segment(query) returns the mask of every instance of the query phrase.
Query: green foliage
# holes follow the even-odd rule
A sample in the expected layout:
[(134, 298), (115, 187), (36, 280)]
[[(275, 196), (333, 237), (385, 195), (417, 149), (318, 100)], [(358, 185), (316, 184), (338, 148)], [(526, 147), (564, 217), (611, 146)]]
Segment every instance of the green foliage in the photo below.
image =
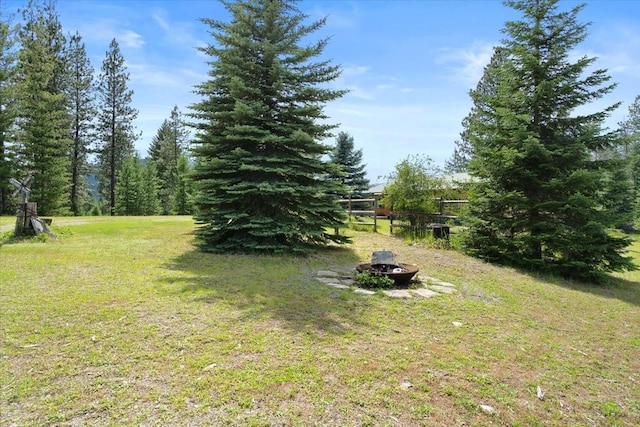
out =
[(159, 213), (160, 209), (158, 195), (158, 191), (157, 172), (154, 163), (149, 161), (142, 164), (136, 155), (125, 159), (119, 174), (119, 179), (116, 188), (116, 213), (119, 215), (155, 215)]
[(362, 149), (355, 150), (353, 137), (345, 132), (340, 132), (336, 140), (336, 145), (329, 155), (330, 162), (339, 168), (340, 173), (331, 176), (331, 179), (341, 183), (348, 191), (348, 193), (340, 194), (341, 197), (345, 197), (350, 196), (354, 198), (362, 198), (367, 192), (369, 188), (369, 182), (366, 178), (366, 173), (365, 169), (366, 165), (362, 164)]
[[(184, 191), (184, 186), (182, 181), (184, 173), (181, 175), (178, 169), (180, 159), (184, 154), (188, 146), (188, 141), (189, 133), (185, 125), (182, 120), (180, 112), (176, 105), (172, 110), (170, 119), (163, 122), (151, 142), (149, 149), (149, 155), (157, 167), (157, 173), (159, 184), (159, 190), (161, 206), (161, 213), (167, 215), (176, 212), (178, 191)], [(183, 199), (180, 203), (184, 206), (185, 200), (184, 201), (185, 194), (180, 194)]]
[(386, 289), (394, 287), (394, 280), (382, 274), (366, 271), (362, 272), (357, 272), (354, 277), (355, 284), (359, 287), (369, 289)]
[(344, 215), (331, 194), (340, 192), (340, 186), (324, 179), (334, 169), (320, 158), (330, 149), (319, 142), (329, 136), (334, 126), (324, 122), (323, 105), (345, 93), (327, 88), (325, 84), (339, 77), (340, 69), (325, 62), (310, 62), (321, 54), (327, 42), (323, 40), (309, 44), (308, 37), (325, 23), (324, 19), (304, 26), (304, 17), (290, 1), (262, 1), (224, 3), (232, 17), (228, 24), (208, 18), (201, 20), (209, 26), (215, 42), (201, 49), (210, 59), (210, 80), (198, 85), (195, 92), (204, 99), (191, 107), (197, 133), (194, 145), (195, 166), (192, 175), (197, 194), (195, 218), (200, 226), (196, 232), (201, 248), (206, 251), (221, 252), (233, 251), (274, 253), (285, 252), (305, 253), (330, 242), (345, 243), (349, 238), (327, 232), (344, 225)]
[(24, 25), (20, 30), (19, 35), (21, 46), (18, 56), (18, 67), (16, 89), (16, 140), (16, 160), (23, 175), (28, 170), (35, 170), (35, 178), (31, 188), (33, 200), (37, 201), (39, 214), (50, 215), (68, 213), (69, 161), (68, 155), (70, 146), (69, 133), (70, 123), (66, 108), (67, 100), (65, 90), (67, 72), (64, 51), (65, 41), (54, 5), (49, 1), (40, 6), (30, 2), (27, 8), (23, 10)]
[(70, 137), (71, 141), (69, 173), (71, 179), (70, 188), (70, 205), (71, 213), (76, 216), (83, 214), (87, 206), (91, 201), (86, 178), (89, 172), (88, 155), (92, 139), (93, 121), (96, 114), (95, 99), (93, 88), (93, 70), (80, 35), (77, 33), (71, 37), (67, 49), (67, 56), (70, 70), (69, 77), (68, 93), (69, 113), (71, 120)]
[(2, 11), (0, 8), (0, 215), (13, 213), (14, 209), (11, 197), (13, 190), (11, 185), (8, 181), (14, 174), (14, 163), (11, 151), (10, 140), (6, 137), (9, 135), (15, 119), (15, 94), (13, 90), (15, 71), (15, 65), (17, 53), (15, 49), (16, 35), (16, 30), (12, 28), (9, 22), (5, 22), (2, 15)]
[(186, 215), (194, 213), (194, 190), (189, 176), (190, 172), (190, 168), (189, 161), (186, 155), (182, 155), (178, 160), (178, 164), (177, 168), (178, 178), (174, 201), (174, 212), (178, 215)]
[(617, 105), (613, 105), (600, 112), (579, 116), (570, 116), (575, 109), (598, 99), (613, 89), (605, 70), (588, 71), (595, 59), (584, 57), (571, 64), (568, 55), (586, 36), (585, 25), (577, 23), (578, 6), (567, 12), (557, 12), (556, 0), (538, 1), (508, 1), (507, 4), (523, 14), (522, 20), (505, 24), (507, 38), (499, 49), (506, 59), (485, 69), (495, 81), (492, 91), (472, 91), (473, 105), (482, 105), (482, 116), (469, 123), (469, 137), (475, 153), (469, 165), (471, 173), (479, 178), (473, 189), (469, 209), (471, 226), (465, 244), (469, 253), (482, 259), (589, 280), (598, 280), (606, 272), (633, 268), (631, 260), (623, 254), (628, 240), (608, 235), (607, 228), (615, 215), (607, 208), (602, 191), (606, 161), (593, 161), (591, 153), (616, 143), (615, 135), (601, 131), (602, 122)]
[(129, 77), (117, 40), (113, 39), (106, 54), (97, 83), (98, 114), (97, 119), (97, 130), (100, 143), (97, 154), (99, 187), (102, 196), (109, 201), (110, 213), (114, 215), (116, 208), (116, 189), (118, 178), (118, 173), (126, 159), (132, 156), (134, 152), (134, 143), (137, 137), (134, 131), (133, 123), (139, 112), (131, 106), (133, 91), (126, 88)]
[(394, 213), (394, 220), (398, 220), (398, 226), (403, 222), (408, 222), (408, 226), (396, 229), (403, 237), (420, 238), (424, 237), (429, 223), (431, 223), (439, 210), (439, 202), (435, 199), (441, 195), (445, 187), (444, 181), (438, 176), (439, 170), (434, 166), (432, 160), (428, 157), (415, 155), (408, 157), (395, 166), (395, 170), (389, 177), (389, 183), (385, 186), (384, 193), (381, 203), (385, 206), (389, 206)]
[(390, 206), (393, 210), (402, 211), (425, 212), (437, 212), (439, 203), (435, 200), (437, 194), (444, 188), (444, 182), (437, 176), (438, 170), (429, 157), (414, 155), (408, 157), (395, 166), (394, 172), (388, 177), (389, 182), (385, 187), (382, 202), (385, 206)]

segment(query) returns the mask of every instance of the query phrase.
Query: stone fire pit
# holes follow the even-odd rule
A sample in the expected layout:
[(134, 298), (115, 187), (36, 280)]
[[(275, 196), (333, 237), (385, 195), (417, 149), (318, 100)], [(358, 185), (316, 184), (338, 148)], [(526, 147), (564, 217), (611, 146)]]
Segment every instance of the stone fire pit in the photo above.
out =
[(371, 263), (360, 264), (356, 266), (356, 270), (361, 273), (365, 271), (375, 275), (383, 275), (392, 279), (397, 287), (398, 286), (407, 285), (419, 270), (416, 265), (401, 263), (397, 262), (395, 254), (391, 251), (374, 251), (371, 258)]

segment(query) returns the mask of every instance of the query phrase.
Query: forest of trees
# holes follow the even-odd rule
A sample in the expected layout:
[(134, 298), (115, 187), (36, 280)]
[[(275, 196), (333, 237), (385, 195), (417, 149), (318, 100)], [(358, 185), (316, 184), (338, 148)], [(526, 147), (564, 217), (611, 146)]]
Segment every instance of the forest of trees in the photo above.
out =
[(189, 214), (193, 212), (192, 191), (187, 179), (191, 163), (188, 158), (188, 130), (176, 106), (158, 131), (147, 158), (140, 160), (133, 146), (140, 135), (136, 132), (134, 123), (138, 113), (132, 106), (133, 92), (128, 86), (129, 75), (117, 40), (113, 39), (108, 47), (98, 75), (90, 62), (81, 35), (77, 33), (65, 35), (57, 13), (55, 0), (30, 1), (18, 16), (0, 16), (0, 215), (14, 214), (17, 200), (12, 196), (14, 189), (8, 181), (11, 176), (21, 180), (30, 170), (35, 172), (30, 199), (38, 203), (38, 212), (43, 215), (71, 215), (104, 214), (117, 215)]

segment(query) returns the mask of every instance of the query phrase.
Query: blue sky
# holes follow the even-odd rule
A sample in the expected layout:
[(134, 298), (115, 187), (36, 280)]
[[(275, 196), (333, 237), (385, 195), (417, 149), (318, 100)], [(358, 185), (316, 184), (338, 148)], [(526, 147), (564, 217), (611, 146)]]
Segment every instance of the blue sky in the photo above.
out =
[[(440, 167), (450, 155), (461, 130), (460, 123), (472, 106), (467, 92), (475, 86), (491, 54), (492, 48), (500, 42), (505, 21), (519, 18), (517, 13), (496, 1), (485, 0), (469, 1), (310, 0), (299, 2), (299, 8), (312, 20), (327, 16), (327, 25), (315, 36), (332, 38), (322, 57), (342, 66), (343, 72), (335, 87), (350, 89), (350, 93), (326, 106), (325, 111), (339, 127), (336, 131), (346, 131), (354, 137), (356, 148), (362, 148), (369, 178), (374, 182), (382, 181), (402, 159), (414, 154), (427, 155)], [(122, 51), (130, 77), (129, 87), (135, 91), (133, 105), (140, 112), (135, 127), (143, 133), (136, 146), (144, 157), (151, 139), (164, 119), (168, 118), (174, 105), (186, 114), (189, 105), (199, 100), (192, 92), (193, 86), (207, 79), (207, 58), (195, 49), (212, 41), (207, 27), (197, 19), (204, 17), (225, 20), (229, 17), (221, 4), (212, 0), (129, 1), (125, 0), (58, 0), (57, 8), (65, 33), (80, 32), (97, 75), (111, 40), (116, 37)], [(626, 116), (630, 104), (640, 92), (640, 0), (590, 0), (579, 16), (580, 22), (590, 22), (589, 35), (573, 54), (597, 57), (596, 68), (606, 68), (618, 87), (611, 95), (588, 108), (601, 109), (619, 100), (624, 103), (606, 123), (613, 128)], [(4, 17), (27, 2), (20, 0), (0, 0)], [(560, 2), (560, 10), (568, 9), (582, 2), (566, 0)]]

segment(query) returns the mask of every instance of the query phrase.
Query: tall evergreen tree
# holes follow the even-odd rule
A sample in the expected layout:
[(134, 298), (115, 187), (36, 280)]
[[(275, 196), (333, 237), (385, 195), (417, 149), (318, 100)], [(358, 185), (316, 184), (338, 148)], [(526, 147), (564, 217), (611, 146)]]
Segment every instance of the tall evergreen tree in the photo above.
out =
[(70, 153), (70, 171), (71, 179), (70, 202), (71, 211), (73, 215), (80, 215), (84, 213), (83, 205), (87, 203), (89, 199), (87, 182), (88, 166), (87, 156), (89, 151), (93, 130), (93, 120), (96, 114), (95, 99), (93, 88), (93, 69), (87, 56), (84, 43), (82, 43), (80, 35), (77, 33), (71, 37), (68, 47), (68, 54), (70, 70), (68, 94), (71, 123), (70, 136), (72, 143)]
[(125, 159), (134, 154), (134, 143), (138, 136), (135, 132), (133, 123), (139, 112), (131, 106), (133, 93), (127, 86), (129, 76), (117, 41), (113, 39), (106, 54), (97, 83), (98, 112), (97, 121), (97, 131), (100, 142), (97, 150), (98, 154), (99, 186), (101, 192), (109, 202), (110, 215), (115, 214), (116, 202), (116, 190), (118, 173)]
[(504, 2), (522, 14), (522, 20), (506, 22), (503, 46), (507, 59), (496, 71), (497, 84), (495, 94), (473, 91), (474, 104), (481, 103), (488, 106), (488, 120), (473, 120), (470, 124), (470, 135), (474, 156), (469, 165), (471, 173), (480, 178), (474, 189), (470, 207), (472, 222), (466, 244), (470, 253), (483, 259), (590, 280), (600, 279), (604, 272), (634, 268), (630, 260), (622, 254), (629, 240), (608, 235), (607, 230), (614, 219), (603, 204), (601, 187), (603, 180), (602, 164), (592, 160), (591, 153), (615, 143), (615, 134), (601, 131), (603, 122), (617, 104), (595, 114), (575, 115), (575, 109), (602, 97), (613, 89), (605, 70), (589, 71), (595, 59), (586, 57), (570, 62), (570, 53), (586, 36), (586, 25), (578, 23), (577, 16), (583, 6), (577, 6), (567, 12), (557, 12), (557, 0), (526, 0)]
[(11, 136), (15, 119), (15, 65), (16, 57), (15, 44), (16, 30), (11, 25), (9, 20), (5, 20), (0, 9), (0, 216), (12, 213), (13, 205), (11, 199), (11, 194), (14, 190), (8, 181), (14, 174), (14, 162), (11, 155), (11, 146), (12, 140)]
[(328, 153), (329, 147), (321, 142), (335, 126), (325, 123), (324, 104), (341, 96), (344, 92), (327, 88), (326, 84), (339, 76), (339, 66), (330, 66), (328, 61), (311, 62), (313, 58), (320, 55), (327, 43), (326, 39), (307, 45), (310, 35), (326, 23), (324, 19), (305, 25), (306, 17), (288, 0), (241, 0), (236, 2), (223, 2), (233, 18), (227, 23), (203, 18), (216, 42), (201, 49), (210, 58), (210, 79), (196, 87), (196, 91), (204, 100), (192, 106), (197, 131), (194, 152), (196, 162), (192, 176), (198, 189), (196, 221), (201, 225), (197, 230), (197, 236), (203, 250), (220, 252), (233, 251), (278, 253), (283, 252), (303, 253), (330, 242), (347, 242), (346, 237), (332, 234), (326, 230), (343, 226), (344, 216), (329, 192), (340, 192), (337, 184), (321, 179), (333, 169), (331, 165), (321, 160), (321, 156)]
[(164, 121), (153, 138), (148, 151), (150, 157), (156, 165), (160, 185), (161, 213), (165, 215), (172, 213), (174, 208), (177, 189), (179, 180), (178, 171), (178, 162), (180, 158), (184, 153), (188, 145), (189, 132), (181, 117), (182, 116), (176, 105), (172, 110), (170, 119)]
[(341, 174), (332, 178), (343, 184), (348, 190), (348, 194), (343, 194), (340, 196), (346, 196), (350, 195), (355, 198), (363, 197), (370, 187), (369, 181), (366, 177), (365, 164), (362, 164), (362, 149), (354, 150), (354, 140), (352, 136), (345, 132), (340, 132), (337, 137), (336, 141), (336, 145), (329, 155), (330, 162), (338, 166)]
[(194, 213), (193, 202), (193, 189), (189, 178), (190, 172), (190, 167), (188, 158), (186, 155), (182, 155), (178, 160), (178, 180), (174, 202), (174, 210), (177, 215), (185, 215)]
[(143, 170), (138, 156), (132, 155), (123, 159), (118, 175), (118, 180), (116, 184), (116, 196), (115, 214), (123, 216), (141, 215), (143, 179)]
[(155, 163), (151, 161), (146, 161), (142, 168), (140, 202), (140, 215), (157, 215), (161, 210), (160, 201), (158, 196), (160, 187), (157, 170)]
[(22, 12), (25, 23), (20, 32), (21, 49), (18, 56), (16, 109), (18, 113), (17, 122), (17, 161), (23, 171), (32, 170), (36, 173), (32, 189), (32, 199), (38, 202), (39, 213), (48, 215), (68, 213), (68, 169), (70, 144), (69, 137), (69, 120), (65, 90), (68, 69), (64, 52), (64, 38), (54, 2), (45, 2), (42, 6), (29, 2), (28, 7)]

